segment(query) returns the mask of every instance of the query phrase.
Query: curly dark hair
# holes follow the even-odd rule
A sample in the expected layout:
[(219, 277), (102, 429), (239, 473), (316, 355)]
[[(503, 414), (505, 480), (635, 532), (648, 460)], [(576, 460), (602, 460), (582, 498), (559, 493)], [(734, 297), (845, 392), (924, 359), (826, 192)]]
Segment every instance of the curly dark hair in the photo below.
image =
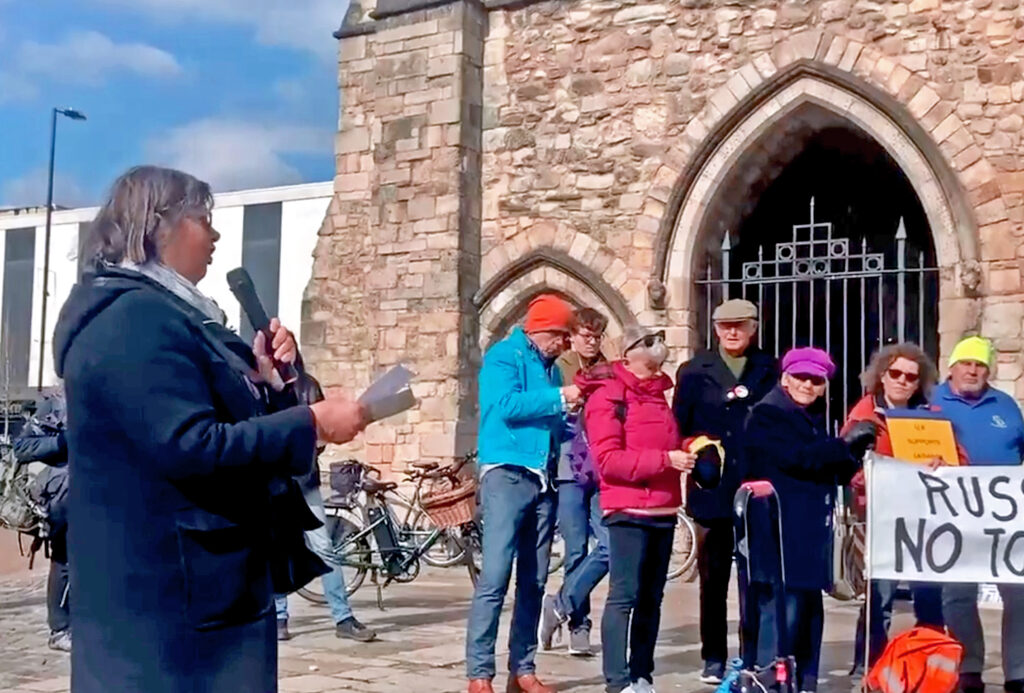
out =
[(938, 372), (934, 363), (926, 353), (917, 345), (910, 343), (901, 343), (885, 346), (874, 354), (869, 364), (861, 376), (861, 382), (866, 392), (876, 395), (882, 391), (882, 377), (886, 370), (899, 358), (903, 358), (916, 362), (919, 367), (919, 392), (923, 397), (928, 397), (938, 378)]

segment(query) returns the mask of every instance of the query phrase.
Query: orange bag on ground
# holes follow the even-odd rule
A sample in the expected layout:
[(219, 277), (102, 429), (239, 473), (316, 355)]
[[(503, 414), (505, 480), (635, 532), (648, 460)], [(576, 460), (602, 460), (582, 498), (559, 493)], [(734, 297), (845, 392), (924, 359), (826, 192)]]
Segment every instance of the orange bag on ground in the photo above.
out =
[(891, 640), (865, 680), (865, 686), (868, 691), (886, 693), (951, 693), (957, 688), (960, 666), (964, 652), (961, 643), (939, 631), (928, 628), (914, 628), (897, 636)]

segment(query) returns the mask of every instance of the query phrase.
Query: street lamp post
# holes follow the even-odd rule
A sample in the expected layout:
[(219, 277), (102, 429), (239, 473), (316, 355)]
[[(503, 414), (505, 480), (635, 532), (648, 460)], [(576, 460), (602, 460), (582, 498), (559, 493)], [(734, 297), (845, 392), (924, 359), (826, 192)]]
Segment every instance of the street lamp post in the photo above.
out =
[(42, 391), (45, 359), (45, 348), (47, 329), (48, 278), (51, 234), (51, 218), (53, 206), (53, 195), (55, 152), (57, 118), (59, 114), (74, 120), (86, 120), (86, 115), (74, 109), (54, 107), (52, 110), (48, 181), (44, 243), (44, 265), (42, 291), (41, 314), (40, 343), (37, 390)]

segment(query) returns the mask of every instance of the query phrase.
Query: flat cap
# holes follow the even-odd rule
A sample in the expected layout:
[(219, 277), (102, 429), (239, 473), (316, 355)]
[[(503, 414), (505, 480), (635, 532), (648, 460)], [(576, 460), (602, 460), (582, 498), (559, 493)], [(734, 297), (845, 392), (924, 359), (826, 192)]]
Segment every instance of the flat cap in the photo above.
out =
[(717, 307), (713, 313), (712, 318), (714, 322), (728, 322), (746, 320), (756, 320), (758, 316), (758, 311), (756, 305), (749, 301), (741, 299), (732, 299), (724, 302)]

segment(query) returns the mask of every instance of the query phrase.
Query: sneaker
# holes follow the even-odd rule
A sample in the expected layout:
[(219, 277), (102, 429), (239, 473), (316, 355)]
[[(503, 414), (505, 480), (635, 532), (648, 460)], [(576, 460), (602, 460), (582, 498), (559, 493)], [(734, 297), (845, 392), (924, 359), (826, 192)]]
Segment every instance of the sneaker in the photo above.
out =
[(700, 676), (700, 681), (705, 684), (716, 685), (721, 683), (725, 674), (725, 663), (719, 662), (709, 660), (705, 664), (702, 672)]
[(653, 683), (645, 679), (642, 678), (632, 684), (632, 690), (636, 693), (655, 693)]
[(550, 650), (557, 633), (557, 640), (560, 642), (562, 638), (562, 625), (565, 621), (566, 617), (559, 613), (556, 607), (556, 597), (548, 594), (543, 597), (541, 616), (538, 629), (538, 638), (543, 649)]
[(338, 638), (349, 639), (361, 642), (371, 642), (377, 638), (377, 633), (368, 628), (354, 617), (350, 617), (336, 625), (336, 635)]
[(958, 689), (961, 693), (984, 693), (985, 685), (983, 682), (981, 673), (961, 673), (959, 678)]
[(281, 620), (277, 620), (277, 641), (287, 641), (291, 639), (291, 635), (288, 629), (288, 624), (287, 620), (279, 619)]
[(48, 645), (49, 649), (62, 652), (70, 653), (72, 648), (72, 638), (69, 630), (51, 632), (48, 641)]
[[(583, 626), (571, 630), (569, 640), (568, 651), (570, 655), (581, 657), (589, 657), (593, 655), (593, 652), (590, 641), (590, 628)], [(1011, 693), (1024, 693), (1023, 691)]]

